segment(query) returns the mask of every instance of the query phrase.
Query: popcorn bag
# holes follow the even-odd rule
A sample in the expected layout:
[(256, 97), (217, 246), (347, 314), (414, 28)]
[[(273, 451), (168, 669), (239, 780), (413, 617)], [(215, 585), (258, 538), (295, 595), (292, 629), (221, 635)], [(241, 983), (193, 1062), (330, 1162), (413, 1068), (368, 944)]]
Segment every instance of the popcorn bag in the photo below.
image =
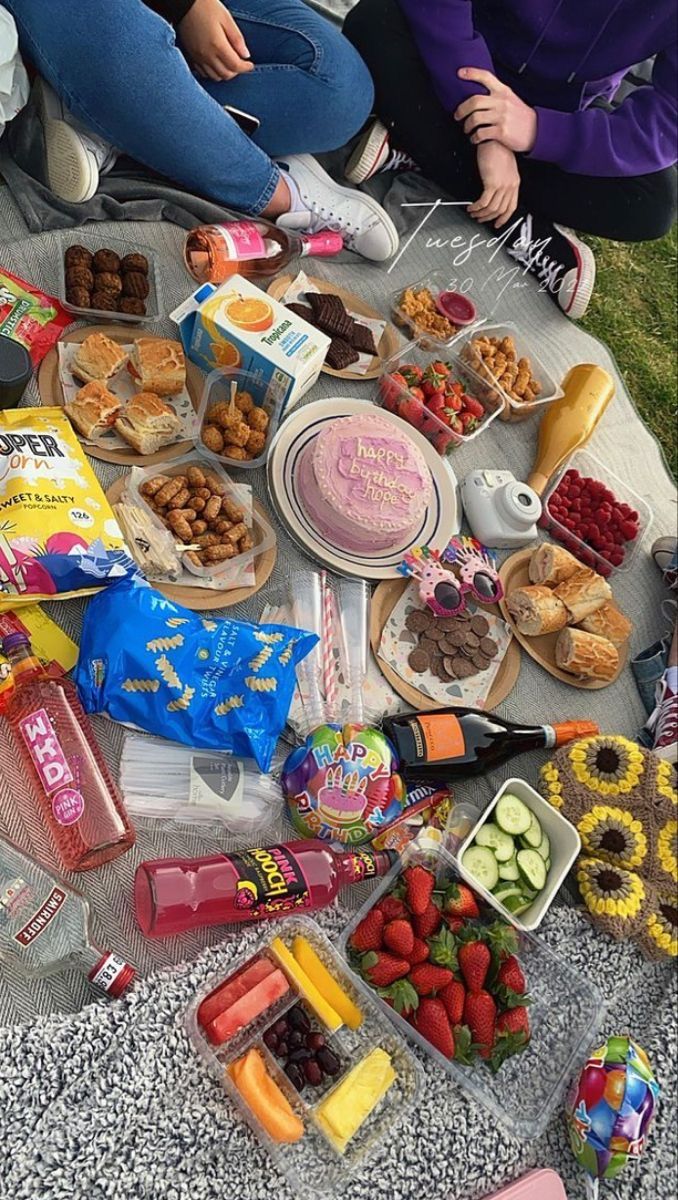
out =
[(58, 408), (25, 408), (0, 412), (0, 611), (43, 600), (60, 599), (95, 592), (114, 580), (135, 577), (139, 571), (127, 551), (118, 524), (64, 412)]

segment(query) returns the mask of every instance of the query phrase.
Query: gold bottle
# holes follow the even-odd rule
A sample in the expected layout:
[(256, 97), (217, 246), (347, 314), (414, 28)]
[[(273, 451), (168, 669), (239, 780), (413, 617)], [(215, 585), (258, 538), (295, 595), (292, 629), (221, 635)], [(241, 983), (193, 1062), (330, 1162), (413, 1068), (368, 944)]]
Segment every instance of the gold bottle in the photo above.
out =
[(558, 469), (573, 452), (587, 443), (614, 395), (615, 385), (611, 375), (598, 365), (581, 363), (570, 369), (563, 383), (564, 395), (547, 406), (539, 428), (536, 460), (527, 482), (539, 495), (543, 494), (550, 479)]

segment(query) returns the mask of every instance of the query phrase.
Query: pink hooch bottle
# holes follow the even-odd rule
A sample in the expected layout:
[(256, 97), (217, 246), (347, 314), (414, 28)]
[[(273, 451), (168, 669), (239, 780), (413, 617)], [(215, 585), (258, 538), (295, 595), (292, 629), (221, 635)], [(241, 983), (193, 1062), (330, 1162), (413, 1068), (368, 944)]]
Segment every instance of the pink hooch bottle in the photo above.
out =
[(114, 782), (109, 773), (73, 683), (67, 678), (51, 679), (32, 652), (28, 636), (17, 631), (3, 638), (3, 651), (11, 666), (13, 685), (5, 715), (11, 727), (28, 776), (32, 779), (42, 818), (50, 833), (61, 865), (67, 870), (82, 871), (92, 869), (122, 854), (134, 844), (135, 835)]
[(142, 863), (137, 869), (134, 887), (135, 912), (140, 929), (147, 936), (168, 936), (201, 926), (273, 918), (294, 912), (312, 911), (330, 904), (343, 887), (386, 874), (398, 857), (391, 851), (376, 852), (364, 847), (336, 852), (321, 840), (300, 840), (269, 847), (196, 859), (165, 859)]

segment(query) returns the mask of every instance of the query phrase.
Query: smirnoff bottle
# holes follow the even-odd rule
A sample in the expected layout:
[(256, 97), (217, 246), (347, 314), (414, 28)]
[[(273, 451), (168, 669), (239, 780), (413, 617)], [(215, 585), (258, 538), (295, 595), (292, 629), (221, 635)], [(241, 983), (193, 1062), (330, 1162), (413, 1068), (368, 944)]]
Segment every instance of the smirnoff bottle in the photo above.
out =
[(294, 234), (259, 217), (198, 227), (187, 234), (184, 250), (185, 263), (189, 271), (198, 282), (221, 283), (235, 273), (248, 277), (272, 277), (296, 259), (307, 255), (322, 256), (333, 256), (343, 249), (343, 239), (339, 233), (328, 231), (305, 235)]
[(43, 976), (74, 968), (84, 972), (91, 984), (113, 998), (119, 997), (131, 984), (135, 976), (134, 968), (116, 955), (98, 949), (89, 938), (89, 906), (85, 898), (45, 867), (7, 840), (0, 838), (0, 962), (16, 968), (30, 976)]

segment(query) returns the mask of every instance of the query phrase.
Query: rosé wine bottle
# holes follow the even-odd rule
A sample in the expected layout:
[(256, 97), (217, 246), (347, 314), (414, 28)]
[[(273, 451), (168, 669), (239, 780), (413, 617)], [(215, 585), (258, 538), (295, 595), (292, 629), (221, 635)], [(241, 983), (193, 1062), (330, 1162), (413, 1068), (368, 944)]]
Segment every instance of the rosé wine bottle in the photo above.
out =
[(3, 638), (3, 651), (11, 666), (14, 687), (9, 697), (5, 715), (11, 727), (27, 774), (33, 781), (42, 819), (51, 835), (59, 861), (65, 870), (82, 871), (93, 869), (125, 852), (134, 844), (135, 835), (114, 782), (109, 773), (74, 685), (68, 678), (50, 679), (32, 652), (28, 636), (17, 631)]
[(309, 912), (330, 904), (343, 887), (386, 874), (398, 857), (390, 850), (377, 852), (363, 847), (337, 852), (321, 840), (300, 840), (289, 843), (196, 859), (167, 859), (144, 862), (137, 869), (134, 886), (135, 912), (140, 929), (147, 936), (168, 936), (201, 926), (274, 918), (295, 912)]
[(183, 251), (187, 268), (198, 282), (222, 283), (235, 273), (248, 277), (271, 277), (290, 265), (295, 259), (310, 255), (326, 257), (335, 255), (343, 249), (343, 240), (340, 234), (330, 231), (298, 236), (260, 217), (198, 227), (188, 233)]

